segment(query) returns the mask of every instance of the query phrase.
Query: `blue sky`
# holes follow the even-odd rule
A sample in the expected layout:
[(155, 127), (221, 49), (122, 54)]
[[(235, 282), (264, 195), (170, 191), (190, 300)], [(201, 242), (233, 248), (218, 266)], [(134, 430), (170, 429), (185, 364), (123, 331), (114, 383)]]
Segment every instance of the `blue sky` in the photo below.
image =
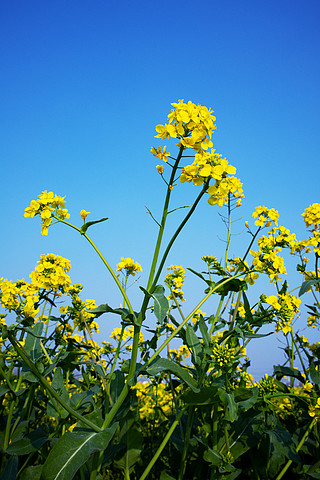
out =
[[(82, 238), (61, 225), (51, 228), (48, 237), (41, 236), (38, 219), (28, 220), (23, 217), (24, 208), (45, 189), (66, 197), (72, 221), (80, 226), (79, 210), (83, 208), (91, 212), (92, 219), (108, 216), (108, 222), (96, 226), (90, 233), (112, 265), (116, 265), (122, 256), (130, 256), (144, 267), (139, 284), (145, 284), (157, 227), (146, 213), (146, 204), (157, 217), (161, 212), (164, 186), (155, 168), (157, 161), (150, 152), (150, 147), (161, 145), (155, 137), (155, 125), (165, 122), (171, 103), (183, 99), (211, 107), (217, 118), (217, 129), (214, 135), (214, 148), (237, 167), (237, 174), (244, 183), (245, 198), (243, 207), (236, 212), (230, 255), (243, 255), (248, 239), (243, 225), (258, 204), (276, 208), (280, 214), (280, 222), (302, 238), (306, 235), (301, 213), (311, 204), (319, 201), (319, 162), (320, 58), (319, 1), (273, 0), (266, 2), (228, 0), (159, 2), (61, 1), (3, 2), (0, 8), (0, 40), (2, 74), (0, 78), (1, 180), (2, 205), (1, 276), (14, 280), (28, 277), (41, 253), (56, 253), (70, 259), (72, 264), (71, 279), (85, 285), (83, 297), (117, 306), (121, 300), (102, 264)], [(200, 257), (205, 254), (222, 255), (224, 231), (217, 209), (204, 201), (175, 246), (168, 262), (196, 269), (202, 269)], [(272, 336), (251, 348), (256, 371), (265, 370), (271, 361), (282, 357), (277, 336)], [(173, 206), (190, 204), (197, 193), (192, 185), (181, 185), (175, 194)], [(203, 286), (189, 274), (185, 292), (197, 302), (201, 297)], [(101, 317), (101, 336), (108, 336), (115, 320)], [(168, 237), (182, 213), (171, 215), (168, 227)], [(294, 273), (288, 280), (293, 289), (299, 280)], [(140, 292), (131, 290), (138, 306)], [(303, 328), (306, 319), (300, 318), (299, 328)]]

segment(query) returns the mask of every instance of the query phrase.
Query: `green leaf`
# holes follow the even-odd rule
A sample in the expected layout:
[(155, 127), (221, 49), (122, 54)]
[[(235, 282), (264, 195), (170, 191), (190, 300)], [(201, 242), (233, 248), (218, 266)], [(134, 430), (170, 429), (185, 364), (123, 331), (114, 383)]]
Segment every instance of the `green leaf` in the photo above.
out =
[(222, 402), (225, 406), (226, 408), (225, 413), (225, 417), (224, 415), (225, 420), (229, 420), (230, 422), (234, 422), (238, 417), (237, 413), (238, 407), (235, 401), (234, 395), (232, 393), (228, 393), (223, 389), (219, 388), (218, 391), (219, 397)]
[(203, 356), (202, 347), (200, 342), (191, 325), (188, 324), (186, 328), (186, 341), (188, 346), (191, 350), (192, 351), (193, 359), (194, 364), (200, 366), (202, 361)]
[(313, 280), (308, 280), (302, 283), (299, 293), (299, 296), (301, 296), (309, 290), (313, 285), (320, 284), (320, 279), (311, 279)]
[(165, 290), (163, 286), (161, 285), (157, 285), (152, 295), (153, 299), (155, 300), (154, 305), (154, 313), (156, 317), (160, 323), (162, 325), (165, 318), (167, 314), (169, 307), (169, 303), (165, 295), (164, 294)]
[(186, 383), (194, 392), (198, 392), (199, 390), (197, 383), (184, 368), (170, 360), (163, 358), (159, 358), (153, 362), (146, 370), (149, 375), (154, 376), (163, 371), (167, 371), (172, 373), (178, 377)]
[(175, 478), (170, 475), (167, 471), (162, 471), (160, 476), (160, 480), (175, 480)]
[(182, 395), (183, 403), (190, 405), (211, 405), (217, 403), (218, 390), (217, 387), (212, 386), (210, 387), (203, 388), (198, 392), (188, 391)]
[(5, 385), (0, 385), (0, 397), (7, 393), (9, 390), (10, 392), (10, 388)]
[[(65, 403), (69, 404), (69, 397), (66, 388), (64, 384), (64, 379), (62, 370), (59, 366), (55, 372), (53, 377), (52, 384), (53, 389), (55, 390)], [(59, 416), (64, 419), (69, 415), (69, 412), (65, 409), (54, 399), (54, 404), (50, 401), (48, 402), (47, 407), (47, 412), (48, 416), (57, 418)]]
[(252, 323), (253, 317), (250, 306), (248, 299), (244, 291), (242, 293), (244, 307), (245, 311), (246, 319), (251, 323)]
[(43, 354), (40, 344), (40, 340), (43, 329), (43, 323), (39, 322), (32, 327), (27, 329), (28, 333), (26, 337), (25, 342), (24, 348), (34, 363), (40, 358)]
[(147, 290), (141, 286), (139, 288), (144, 292), (147, 297), (152, 297), (154, 300), (154, 313), (160, 324), (162, 325), (165, 318), (167, 314), (169, 307), (169, 303), (164, 293), (165, 291), (164, 287), (161, 285), (157, 285), (153, 293), (151, 293)]
[(274, 449), (277, 453), (281, 454), (294, 462), (299, 463), (301, 462), (300, 458), (296, 451), (294, 443), (292, 442), (292, 438), (289, 432), (280, 426), (276, 426), (273, 430), (269, 430), (266, 432), (269, 436), (271, 444), (273, 445)]
[(320, 383), (320, 378), (319, 374), (316, 369), (313, 360), (311, 360), (310, 365), (310, 375), (311, 379), (315, 384), (319, 385)]
[(201, 315), (198, 323), (200, 331), (202, 335), (203, 340), (205, 345), (206, 346), (208, 347), (210, 343), (210, 339), (207, 326), (205, 321), (203, 317)]
[(38, 428), (25, 436), (15, 441), (11, 442), (6, 451), (10, 455), (25, 455), (39, 450), (42, 446), (48, 439), (46, 432), (42, 428)]
[(82, 235), (84, 235), (89, 227), (95, 224), (103, 222), (109, 219), (106, 217), (96, 221), (91, 221), (84, 223), (80, 229), (81, 236)]
[(208, 448), (204, 453), (203, 457), (205, 461), (209, 462), (212, 465), (217, 465), (221, 464), (222, 460), (222, 458), (219, 453), (215, 451), (210, 448)]
[(96, 308), (87, 310), (88, 313), (92, 313), (93, 314), (97, 317), (101, 316), (104, 313), (113, 313), (119, 315), (121, 315), (121, 318), (123, 322), (129, 325), (136, 324), (136, 320), (138, 316), (138, 312), (134, 312), (135, 316), (128, 310), (124, 308), (120, 308), (114, 309), (107, 304), (102, 304)]
[(79, 435), (68, 432), (59, 439), (50, 452), (44, 465), (41, 476), (41, 480), (72, 480), (74, 476), (79, 469), (89, 458), (93, 451), (104, 451), (107, 447), (113, 436), (117, 428), (118, 424), (114, 424), (111, 428), (105, 430), (99, 433), (95, 432)]
[(7, 462), (5, 464), (4, 468), (0, 477), (0, 480), (16, 480), (18, 469), (18, 457), (16, 456), (11, 456)]
[(215, 293), (225, 296), (231, 291), (233, 292), (237, 292), (242, 291), (247, 288), (246, 282), (243, 281), (238, 279), (231, 278), (226, 282), (225, 278), (216, 283), (216, 287), (217, 286), (221, 283), (223, 283), (219, 288), (215, 290)]
[(258, 387), (249, 388), (243, 387), (238, 387), (234, 392), (234, 397), (238, 407), (245, 409), (252, 407), (256, 402), (258, 398), (259, 391)]
[(280, 379), (284, 376), (288, 376), (296, 378), (302, 382), (303, 384), (305, 380), (305, 379), (297, 369), (291, 367), (287, 367), (278, 365), (274, 367), (274, 371), (273, 375), (274, 375), (279, 379)]
[(19, 480), (40, 480), (41, 472), (43, 467), (42, 463), (41, 465), (30, 466), (23, 470), (23, 472), (19, 476)]
[(208, 284), (209, 284), (207, 279), (204, 278), (203, 275), (190, 268), (187, 268), (187, 270), (188, 270), (200, 278)]
[(135, 463), (140, 459), (142, 449), (143, 437), (142, 433), (134, 426), (127, 431), (122, 439), (125, 441), (126, 445), (125, 453), (121, 457), (116, 459), (114, 463), (118, 468), (126, 472), (126, 471), (130, 472)]

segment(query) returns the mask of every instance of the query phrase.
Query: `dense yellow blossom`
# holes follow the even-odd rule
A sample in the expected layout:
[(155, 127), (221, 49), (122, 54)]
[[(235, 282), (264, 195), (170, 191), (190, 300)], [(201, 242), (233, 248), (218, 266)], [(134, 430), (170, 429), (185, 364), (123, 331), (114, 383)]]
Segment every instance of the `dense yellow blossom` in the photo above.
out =
[(46, 255), (41, 255), (39, 260), (35, 269), (30, 275), (33, 284), (40, 288), (50, 291), (59, 292), (65, 293), (71, 284), (70, 276), (66, 273), (71, 269), (70, 261), (58, 255), (52, 254), (48, 254)]
[(173, 397), (171, 391), (169, 391), (164, 383), (154, 384), (147, 382), (138, 382), (135, 387), (138, 401), (139, 414), (141, 419), (151, 424), (157, 424), (162, 420), (164, 420), (172, 414), (174, 406)]
[(279, 294), (277, 295), (272, 295), (266, 298), (266, 302), (274, 308), (277, 312), (278, 321), (276, 325), (276, 332), (278, 333), (282, 330), (286, 336), (292, 329), (292, 321), (295, 316), (299, 311), (299, 307), (301, 300), (294, 295), (286, 294)]
[(320, 205), (319, 203), (315, 203), (306, 208), (303, 214), (302, 215), (306, 224), (307, 228), (312, 227), (314, 228), (312, 229), (320, 229)]
[(183, 266), (172, 265), (168, 267), (167, 266), (167, 270), (171, 270), (173, 271), (167, 274), (164, 281), (166, 285), (170, 288), (171, 292), (169, 296), (168, 295), (168, 300), (173, 300), (173, 295), (178, 299), (182, 301), (185, 300), (181, 289), (184, 283), (185, 271)]
[(168, 117), (168, 124), (160, 125), (156, 125), (156, 131), (159, 133), (155, 136), (162, 139), (170, 138), (177, 138), (180, 140), (179, 145), (185, 148), (191, 148), (197, 150), (206, 150), (212, 146), (211, 137), (213, 132), (216, 128), (216, 126), (213, 122), (217, 119), (212, 115), (212, 110), (200, 105), (196, 105), (190, 101), (185, 104), (183, 100), (179, 100), (179, 102), (170, 104), (175, 108), (170, 110)]
[(142, 271), (142, 268), (139, 263), (135, 262), (130, 258), (129, 257), (127, 258), (121, 257), (121, 261), (117, 264), (117, 271), (120, 270), (125, 270), (125, 274), (135, 276), (136, 272)]
[(254, 213), (253, 211), (252, 217), (256, 219), (255, 224), (256, 225), (261, 227), (268, 226), (266, 227), (271, 226), (272, 223), (277, 224), (279, 216), (278, 212), (274, 209), (272, 208), (270, 209), (264, 206), (258, 206), (260, 207), (256, 207)]

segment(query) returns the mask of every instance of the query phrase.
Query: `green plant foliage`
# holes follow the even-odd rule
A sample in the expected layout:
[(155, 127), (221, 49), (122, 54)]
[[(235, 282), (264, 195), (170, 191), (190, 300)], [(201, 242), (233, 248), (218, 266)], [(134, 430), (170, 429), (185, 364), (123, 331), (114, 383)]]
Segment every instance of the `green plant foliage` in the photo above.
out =
[[(118, 289), (120, 298), (98, 306), (94, 300), (81, 300), (82, 285), (70, 283), (70, 261), (55, 254), (42, 255), (28, 281), (0, 280), (0, 299), (3, 312), (0, 316), (0, 480), (198, 480), (268, 480), (320, 478), (320, 342), (310, 343), (305, 333), (320, 326), (319, 277), (320, 229), (320, 203), (309, 206), (302, 215), (309, 233), (300, 241), (286, 228), (278, 225), (279, 215), (276, 209), (258, 206), (252, 214), (254, 225), (245, 224), (250, 240), (243, 255), (230, 258), (233, 216), (243, 197), (242, 183), (235, 177), (236, 169), (221, 155), (211, 150), (215, 119), (210, 109), (190, 102), (174, 103), (166, 125), (157, 125), (157, 137), (174, 142), (179, 147), (175, 158), (163, 147), (150, 149), (155, 156), (166, 164), (156, 166), (166, 189), (161, 221), (154, 218), (158, 233), (147, 279), (135, 292), (142, 296), (140, 306), (134, 311), (129, 295), (147, 269), (130, 258), (122, 257), (116, 267), (111, 265), (87, 233), (89, 228), (108, 219), (86, 222), (89, 213), (81, 209), (83, 224), (79, 227), (70, 223), (64, 197), (45, 191), (24, 210), (26, 218), (41, 217), (41, 234), (47, 235), (56, 222), (74, 231), (95, 250)], [(200, 257), (205, 266), (199, 271), (179, 265), (166, 265), (172, 246), (206, 194), (210, 208), (219, 208), (226, 228), (225, 251)], [(273, 374), (255, 380), (250, 373), (251, 362), (246, 350), (249, 342), (263, 342), (268, 335), (279, 335), (283, 343), (284, 363), (273, 366)], [(185, 303), (183, 288), (187, 271), (203, 286), (204, 294)], [(291, 285), (282, 253), (286, 248), (289, 255), (297, 256), (301, 285)], [(172, 207), (172, 198), (178, 188), (199, 189), (190, 206)], [(101, 315), (116, 324), (109, 338), (96, 342)], [(167, 238), (167, 216), (178, 209), (183, 219), (176, 225), (171, 238)], [(259, 277), (267, 278), (274, 293), (267, 296), (260, 290)], [(303, 332), (297, 331), (295, 321), (298, 316), (306, 323)], [(308, 299), (306, 319), (300, 308), (301, 297)]]

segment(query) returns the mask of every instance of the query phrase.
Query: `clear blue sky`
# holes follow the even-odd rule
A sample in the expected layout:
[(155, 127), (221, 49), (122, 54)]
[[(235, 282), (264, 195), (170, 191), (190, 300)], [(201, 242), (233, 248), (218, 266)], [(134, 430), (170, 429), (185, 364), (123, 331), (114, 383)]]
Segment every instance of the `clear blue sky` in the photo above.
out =
[[(80, 236), (60, 225), (53, 227), (46, 238), (41, 236), (38, 219), (28, 220), (23, 217), (24, 208), (45, 189), (66, 197), (72, 221), (80, 225), (79, 211), (83, 208), (92, 212), (91, 220), (106, 216), (110, 219), (90, 232), (112, 265), (116, 265), (122, 256), (135, 258), (145, 269), (139, 282), (144, 286), (157, 227), (146, 213), (145, 204), (158, 216), (161, 210), (164, 187), (155, 169), (157, 161), (150, 152), (150, 147), (161, 145), (154, 137), (156, 124), (165, 123), (171, 102), (183, 99), (211, 107), (217, 118), (217, 130), (214, 135), (214, 148), (237, 167), (237, 174), (244, 183), (245, 202), (237, 212), (234, 233), (244, 232), (243, 224), (258, 204), (279, 209), (281, 223), (303, 238), (305, 230), (301, 213), (310, 204), (320, 201), (319, 190), (320, 32), (319, 28), (320, 0), (223, 1), (121, 1), (18, 1), (3, 2), (0, 8), (1, 66), (0, 86), (1, 219), (1, 276), (14, 280), (28, 277), (41, 253), (57, 253), (72, 261), (71, 279), (85, 285), (84, 297), (117, 306), (121, 299), (95, 254)], [(168, 262), (201, 270), (200, 257), (205, 254), (222, 255), (224, 230), (215, 207), (211, 207), (204, 201), (173, 250)], [(251, 348), (257, 371), (265, 369), (271, 359), (282, 358), (275, 336)], [(195, 187), (184, 185), (176, 193), (175, 206), (191, 203), (196, 193)], [(187, 295), (201, 298), (202, 285), (190, 275), (185, 290)], [(248, 236), (234, 235), (230, 254), (243, 254)], [(101, 317), (101, 332), (107, 337), (112, 326), (108, 317)], [(180, 217), (178, 212), (169, 222), (169, 232)]]

